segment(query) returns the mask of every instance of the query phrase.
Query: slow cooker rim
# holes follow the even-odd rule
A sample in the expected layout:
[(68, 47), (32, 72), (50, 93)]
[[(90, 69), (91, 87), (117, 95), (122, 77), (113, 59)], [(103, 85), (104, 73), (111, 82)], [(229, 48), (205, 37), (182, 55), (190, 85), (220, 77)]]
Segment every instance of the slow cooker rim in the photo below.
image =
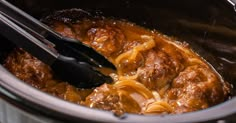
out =
[[(214, 120), (225, 117), (232, 114), (236, 113), (236, 109), (232, 108), (236, 106), (236, 98), (234, 98), (218, 105), (209, 108), (204, 110), (188, 113), (172, 115), (150, 115), (148, 116), (132, 114), (124, 114), (124, 118), (120, 118), (107, 111), (91, 109), (90, 108), (71, 103), (57, 98), (50, 95), (42, 92), (26, 84), (7, 71), (4, 67), (0, 65), (0, 87), (4, 88), (16, 96), (27, 100), (34, 104), (36, 104), (44, 108), (40, 110), (48, 109), (52, 110), (51, 107), (54, 107), (53, 111), (68, 115), (79, 119), (88, 119), (92, 121), (103, 122), (138, 122), (142, 121), (151, 122), (156, 121), (164, 123), (167, 122), (196, 122), (203, 121)], [(91, 120), (91, 115), (93, 117)]]

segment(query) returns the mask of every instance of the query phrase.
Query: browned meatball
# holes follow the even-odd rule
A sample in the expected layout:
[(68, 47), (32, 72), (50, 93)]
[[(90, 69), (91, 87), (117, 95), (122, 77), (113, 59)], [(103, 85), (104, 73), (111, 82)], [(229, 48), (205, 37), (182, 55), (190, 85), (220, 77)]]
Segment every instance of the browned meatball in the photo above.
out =
[(25, 51), (21, 49), (17, 49), (10, 53), (10, 54), (5, 61), (4, 65), (8, 70), (19, 78), (32, 86), (42, 90), (42, 91), (46, 92), (63, 99), (76, 103), (80, 103), (85, 97), (86, 96), (91, 93), (91, 90), (86, 90), (78, 89), (73, 86), (68, 84), (68, 83), (58, 80), (53, 77), (53, 73), (50, 67), (31, 55)]
[(107, 25), (103, 26), (105, 27), (94, 27), (88, 30), (87, 34), (89, 38), (90, 42), (90, 46), (92, 47), (102, 54), (108, 57), (115, 53), (120, 52), (123, 46), (124, 41), (125, 37), (122, 32), (121, 30), (116, 27), (111, 27)]
[(92, 108), (95, 108), (107, 110), (111, 111), (117, 114), (117, 115), (122, 114), (125, 112), (134, 113), (139, 113), (141, 110), (138, 103), (135, 101), (128, 95), (120, 93), (119, 92), (116, 88), (111, 85), (105, 84), (95, 89), (93, 93), (89, 95), (86, 99), (85, 104), (86, 105)]
[[(61, 83), (55, 83), (53, 86), (44, 88), (43, 87), (42, 91), (49, 93), (55, 96), (66, 100), (72, 102), (76, 103), (80, 103), (82, 100), (82, 98), (79, 93), (79, 90), (73, 86), (69, 84), (64, 82), (59, 82)], [(51, 81), (53, 81), (52, 79)]]
[(21, 49), (17, 49), (10, 54), (5, 61), (5, 65), (4, 65), (6, 68), (20, 79), (24, 81), (37, 88), (44, 88), (46, 83), (45, 82), (52, 79), (52, 75), (50, 67), (40, 61), (28, 53)]
[(223, 84), (218, 76), (210, 70), (207, 66), (203, 65), (195, 65), (187, 68), (182, 72), (181, 72), (177, 78), (175, 78), (167, 95), (170, 102), (175, 108), (175, 113), (180, 113), (193, 111), (201, 109), (203, 109), (221, 102), (225, 100), (224, 93), (225, 90)]
[(76, 38), (76, 34), (74, 33), (73, 28), (68, 25), (61, 22), (55, 22), (53, 26), (52, 26), (56, 32), (60, 33), (61, 35), (71, 38)]
[(138, 71), (139, 76), (138, 78), (140, 82), (150, 89), (155, 90), (161, 89), (162, 88), (168, 84), (171, 83), (174, 78), (178, 73), (179, 71), (183, 69), (183, 67), (181, 63), (182, 58), (183, 59), (180, 53), (176, 52), (174, 53), (177, 55), (173, 56), (169, 54), (164, 51), (158, 49), (154, 49), (154, 50), (149, 51), (145, 57), (146, 59), (145, 64), (144, 66), (139, 68)]

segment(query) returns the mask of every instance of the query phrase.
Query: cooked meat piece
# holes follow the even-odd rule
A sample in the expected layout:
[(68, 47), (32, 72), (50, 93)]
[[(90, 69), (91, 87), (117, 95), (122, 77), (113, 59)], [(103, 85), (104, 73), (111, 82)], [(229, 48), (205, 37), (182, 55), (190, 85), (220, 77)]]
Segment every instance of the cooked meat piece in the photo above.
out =
[(17, 49), (10, 54), (5, 61), (5, 65), (4, 65), (6, 68), (20, 79), (39, 89), (44, 88), (47, 81), (51, 80), (53, 76), (50, 67), (40, 61), (28, 53), (21, 49)]
[(8, 70), (19, 78), (32, 86), (42, 90), (43, 91), (51, 94), (55, 96), (75, 103), (79, 103), (83, 100), (84, 100), (87, 95), (91, 93), (91, 90), (79, 89), (76, 88), (72, 86), (65, 82), (58, 80), (53, 77), (53, 73), (48, 65), (45, 64), (25, 51), (21, 49), (17, 49), (10, 53), (10, 54), (5, 61), (4, 65)]
[(146, 58), (145, 64), (144, 66), (139, 68), (138, 71), (138, 80), (142, 83), (148, 88), (154, 90), (158, 90), (162, 88), (171, 83), (174, 78), (183, 68), (184, 67), (183, 64), (181, 64), (183, 60), (183, 58), (179, 52), (175, 52), (175, 54), (169, 54), (164, 51), (157, 49), (153, 49), (155, 50), (151, 50), (147, 53)]
[[(59, 97), (68, 101), (76, 103), (80, 103), (80, 101), (82, 101), (81, 97), (79, 93), (79, 90), (73, 86), (68, 84), (69, 83), (61, 82), (59, 83), (57, 83), (50, 87), (44, 88), (41, 90), (43, 91), (51, 94), (57, 97)], [(51, 81), (53, 81), (52, 79)]]
[(55, 21), (51, 27), (62, 35), (70, 38), (74, 38), (79, 40), (81, 41), (82, 40), (88, 45), (95, 49), (102, 54), (107, 57), (110, 57), (111, 55), (115, 55), (119, 54), (122, 50), (124, 44), (125, 38), (125, 36), (121, 30), (117, 27), (115, 23), (112, 23), (106, 24), (102, 21), (95, 22), (84, 19), (83, 21), (79, 22), (76, 24), (67, 24), (57, 21)]
[(88, 35), (90, 42), (90, 46), (97, 50), (99, 52), (108, 57), (115, 53), (120, 52), (122, 49), (125, 38), (121, 30), (116, 27), (113, 27), (106, 25), (103, 27), (94, 27), (89, 30), (88, 31), (87, 35)]
[(134, 113), (139, 113), (141, 110), (138, 103), (134, 100), (128, 95), (122, 93), (114, 87), (112, 85), (104, 84), (101, 86), (96, 88), (93, 93), (89, 95), (86, 99), (85, 104), (86, 105), (92, 108), (95, 108), (107, 110), (111, 111), (117, 114), (118, 115), (125, 113), (123, 112)]
[(202, 65), (195, 65), (187, 68), (182, 72), (180, 72), (179, 76), (175, 78), (167, 95), (168, 95), (168, 100), (170, 100), (170, 102), (175, 108), (175, 113), (180, 113), (194, 111), (201, 109), (203, 109), (221, 102), (225, 100), (224, 93), (225, 90), (223, 84), (218, 76), (210, 70), (208, 66)]
[(53, 26), (53, 27), (56, 32), (60, 32), (61, 35), (71, 38), (75, 38), (74, 39), (76, 38), (76, 34), (74, 32), (72, 27), (71, 27), (67, 24), (66, 24), (59, 22), (55, 22)]
[(135, 57), (135, 60), (130, 60), (127, 58), (123, 58), (117, 66), (118, 66), (120, 71), (117, 71), (121, 73), (117, 73), (124, 76), (131, 76), (137, 73), (137, 69), (141, 66), (143, 65), (145, 57), (144, 59), (144, 57), (141, 53), (139, 54)]

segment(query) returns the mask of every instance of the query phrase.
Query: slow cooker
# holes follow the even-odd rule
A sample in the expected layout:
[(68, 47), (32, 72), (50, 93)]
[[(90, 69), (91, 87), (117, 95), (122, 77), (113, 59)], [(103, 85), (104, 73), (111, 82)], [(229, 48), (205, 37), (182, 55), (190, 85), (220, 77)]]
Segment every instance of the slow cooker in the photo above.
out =
[[(179, 40), (188, 42), (194, 50), (205, 59), (228, 81), (235, 87), (236, 83), (236, 15), (234, 4), (235, 5), (236, 1), (230, 0), (180, 0), (176, 1), (170, 0), (110, 0), (69, 0), (71, 1), (61, 0), (8, 0), (10, 2), (26, 12), (39, 19), (44, 17), (57, 10), (72, 8), (79, 8), (87, 11), (93, 13), (108, 17), (112, 17), (125, 19), (151, 29), (156, 29), (169, 36), (174, 37)], [(84, 122), (144, 122), (167, 123), (174, 122), (178, 123), (189, 122), (215, 122), (219, 123), (232, 122), (236, 122), (236, 107), (235, 88), (231, 99), (225, 102), (204, 110), (181, 114), (171, 115), (145, 115), (125, 114), (121, 116), (116, 116), (111, 112), (93, 109), (70, 103), (47, 94), (28, 85), (18, 79), (10, 73), (0, 64), (0, 123), (33, 123)], [(15, 46), (9, 41), (0, 36), (0, 62), (2, 63), (8, 54)]]

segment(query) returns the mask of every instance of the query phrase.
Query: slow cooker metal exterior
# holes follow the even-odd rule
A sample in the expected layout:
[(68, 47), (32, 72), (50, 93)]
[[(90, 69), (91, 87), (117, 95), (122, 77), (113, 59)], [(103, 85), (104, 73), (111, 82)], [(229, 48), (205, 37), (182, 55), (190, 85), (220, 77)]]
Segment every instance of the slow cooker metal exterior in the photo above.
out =
[[(39, 19), (57, 10), (72, 8), (81, 8), (93, 14), (105, 16), (125, 19), (151, 29), (156, 29), (165, 34), (174, 37), (179, 40), (188, 42), (192, 46), (194, 51), (201, 55), (205, 59), (212, 64), (215, 68), (224, 78), (235, 86), (236, 82), (236, 14), (234, 10), (234, 1), (226, 0), (180, 0), (176, 1), (170, 0), (147, 0), (143, 1), (131, 0), (69, 0), (9, 0), (9, 1), (33, 16)], [(86, 107), (70, 103), (42, 92), (26, 84), (11, 74), (0, 64), (0, 123), (38, 123), (79, 122), (143, 122), (168, 123), (176, 122), (180, 123), (199, 122), (216, 122), (220, 123), (231, 122), (236, 122), (236, 106), (235, 89), (231, 99), (225, 102), (204, 110), (188, 113), (173, 115), (147, 115), (125, 114), (121, 116), (116, 116), (110, 112), (95, 109), (91, 109)], [(0, 36), (0, 61), (2, 64), (7, 54), (15, 47), (12, 43)]]

